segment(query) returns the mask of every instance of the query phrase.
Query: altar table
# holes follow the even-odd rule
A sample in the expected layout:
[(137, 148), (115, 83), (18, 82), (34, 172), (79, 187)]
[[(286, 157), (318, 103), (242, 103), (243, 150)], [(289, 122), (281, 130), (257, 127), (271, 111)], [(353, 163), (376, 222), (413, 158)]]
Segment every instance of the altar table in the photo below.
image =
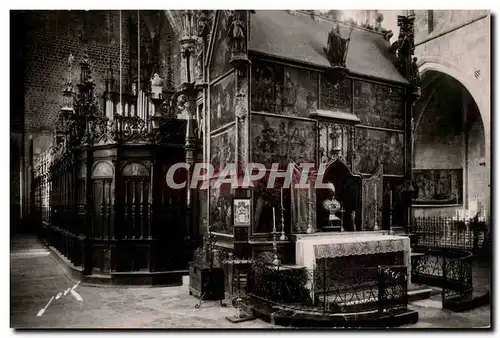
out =
[(342, 257), (346, 256), (373, 255), (395, 252), (403, 252), (405, 265), (407, 266), (408, 276), (408, 282), (410, 283), (411, 272), (410, 251), (410, 238), (405, 236), (399, 236), (376, 233), (370, 233), (350, 232), (348, 233), (324, 234), (316, 234), (312, 236), (304, 235), (297, 238), (296, 245), (296, 264), (312, 270), (317, 259)]

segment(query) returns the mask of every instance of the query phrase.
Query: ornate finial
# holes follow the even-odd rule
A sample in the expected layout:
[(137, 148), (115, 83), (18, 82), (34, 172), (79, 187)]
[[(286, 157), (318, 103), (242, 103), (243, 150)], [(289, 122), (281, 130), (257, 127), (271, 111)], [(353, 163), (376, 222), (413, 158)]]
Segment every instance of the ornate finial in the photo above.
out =
[(414, 37), (414, 15), (411, 14), (407, 16), (397, 16), (397, 22), (400, 29), (398, 40), (394, 43), (393, 47), (397, 54), (397, 65), (401, 72), (405, 77), (410, 78), (412, 72), (411, 69), (412, 57), (414, 53), (415, 46)]
[(66, 84), (67, 88), (65, 89), (68, 91), (72, 91), (72, 82), (73, 84), (72, 76), (72, 72), (73, 66), (74, 56), (70, 53), (67, 60), (68, 70), (68, 76)]

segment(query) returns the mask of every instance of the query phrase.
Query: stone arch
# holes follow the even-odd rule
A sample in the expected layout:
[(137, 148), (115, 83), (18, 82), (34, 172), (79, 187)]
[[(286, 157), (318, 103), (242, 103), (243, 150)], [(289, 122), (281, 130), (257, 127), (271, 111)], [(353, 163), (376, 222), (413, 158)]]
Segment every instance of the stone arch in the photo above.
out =
[[(490, 118), (487, 114), (489, 114), (489, 103), (483, 102), (477, 92), (477, 86), (475, 86), (460, 73), (459, 68), (449, 61), (431, 57), (422, 57), (418, 62), (419, 71), (421, 78), (429, 71), (437, 71), (448, 75), (452, 77), (464, 86), (470, 94), (479, 109), (484, 128), (486, 134), (487, 124), (489, 124)], [(487, 132), (489, 137), (489, 129)]]
[[(470, 96), (470, 98), (477, 108), (478, 114), (483, 131), (484, 139), (484, 164), (487, 169), (487, 191), (485, 201), (486, 220), (488, 224), (490, 219), (491, 207), (489, 202), (491, 194), (491, 187), (490, 170), (491, 166), (490, 153), (491, 146), (490, 107), (490, 102), (484, 94), (484, 88), (467, 78), (457, 65), (446, 59), (435, 57), (422, 57), (418, 63), (420, 75), (423, 80), (432, 72), (447, 75), (460, 83)], [(416, 121), (415, 128), (418, 124), (419, 112), (416, 112)], [(431, 90), (431, 95), (435, 94)], [(425, 109), (425, 105), (421, 108)], [(466, 205), (464, 200), (464, 206)]]

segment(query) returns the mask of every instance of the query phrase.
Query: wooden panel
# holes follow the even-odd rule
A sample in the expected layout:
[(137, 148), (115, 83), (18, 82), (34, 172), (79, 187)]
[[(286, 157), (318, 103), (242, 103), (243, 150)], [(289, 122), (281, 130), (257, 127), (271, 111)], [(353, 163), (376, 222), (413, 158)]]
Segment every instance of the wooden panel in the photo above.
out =
[(348, 78), (333, 78), (327, 74), (321, 75), (321, 90), (320, 109), (338, 111), (347, 112), (351, 112), (351, 104), (352, 88), (351, 86), (352, 80)]
[(281, 117), (252, 114), (251, 119), (251, 129), (252, 149), (251, 158), (254, 162), (263, 163), (266, 167), (271, 168), (272, 163), (279, 163), (281, 168), (286, 169), (288, 164), (292, 161), (299, 163), (311, 163), (315, 162), (316, 135), (316, 122)]
[(233, 235), (232, 214), (232, 198), (228, 190), (222, 189), (217, 189), (211, 188), (209, 192), (210, 196), (210, 226), (212, 231), (222, 233)]
[(384, 165), (384, 173), (394, 175), (403, 175), (404, 171), (404, 134), (399, 132), (386, 131), (363, 128), (356, 128), (356, 167), (359, 172), (367, 174), (373, 174), (381, 163)]
[[(256, 234), (263, 233), (268, 234), (272, 232), (273, 228), (273, 207), (275, 214), (275, 225), (277, 231), (281, 232), (283, 226), (281, 220), (281, 187), (279, 187), (282, 181), (276, 181), (276, 187), (270, 188), (267, 187), (267, 181), (264, 179), (254, 183), (255, 186), (253, 194), (253, 216), (252, 234)], [(289, 234), (290, 214), (291, 206), (290, 189), (283, 189), (283, 202), (284, 210), (283, 214), (284, 218), (284, 226), (286, 234)]]
[(372, 230), (375, 226), (375, 219), (379, 228), (382, 228), (382, 220), (383, 192), (383, 166), (380, 166), (376, 173), (370, 177), (363, 179), (362, 186), (363, 184), (362, 199), (362, 217), (362, 230), (365, 231)]
[(400, 88), (387, 86), (359, 80), (354, 80), (354, 114), (359, 118), (361, 124), (376, 127), (404, 130), (404, 89)]
[(296, 188), (292, 184), (291, 195), (291, 205), (292, 229), (291, 229), (293, 233), (305, 233), (308, 227), (310, 219), (310, 214), (311, 202), (308, 189)]
[(150, 235), (149, 220), (149, 208), (151, 207), (149, 203), (149, 196), (150, 182), (149, 178), (136, 178), (132, 179), (126, 179), (124, 183), (125, 187), (124, 206), (124, 228), (126, 232), (125, 235), (128, 238), (146, 238)]
[(227, 16), (226, 11), (221, 10), (218, 14), (218, 19), (213, 47), (211, 52), (213, 52), (209, 69), (209, 74), (211, 82), (212, 81), (223, 74), (232, 69), (232, 67), (229, 62), (231, 55), (228, 36), (228, 27)]
[(463, 171), (460, 167), (459, 169), (413, 169), (413, 185), (415, 189), (415, 198), (414, 203), (425, 204), (459, 204), (463, 203)]
[(235, 115), (235, 73), (232, 73), (214, 85), (211, 86), (210, 91), (210, 128), (212, 131), (235, 120)]
[(221, 133), (215, 136), (211, 136), (210, 149), (211, 163), (214, 167), (216, 171), (224, 169), (225, 165), (228, 163), (235, 163), (235, 125), (233, 125)]

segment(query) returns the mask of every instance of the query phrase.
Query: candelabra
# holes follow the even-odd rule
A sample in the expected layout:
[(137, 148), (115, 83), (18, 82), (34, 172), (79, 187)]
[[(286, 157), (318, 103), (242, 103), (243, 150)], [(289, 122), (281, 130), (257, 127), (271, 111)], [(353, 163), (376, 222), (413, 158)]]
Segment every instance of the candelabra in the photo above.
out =
[(394, 234), (394, 231), (392, 230), (393, 220), (393, 206), (392, 195), (392, 191), (390, 191), (389, 206), (389, 233), (390, 235)]
[(273, 207), (273, 251), (274, 253), (273, 264), (278, 266), (282, 263), (281, 262), (278, 257), (277, 242), (277, 238), (276, 240), (277, 234), (277, 233), (275, 221), (275, 210)]
[(313, 204), (312, 199), (309, 198), (309, 203), (308, 201), (309, 206), (308, 219), (308, 224), (306, 232), (307, 234), (311, 234), (314, 233), (314, 229), (312, 225), (312, 210)]
[(341, 212), (340, 225), (340, 231), (343, 232), (344, 232), (343, 222), (344, 220), (344, 215), (345, 211), (343, 205), (341, 205), (340, 214)]
[(374, 203), (375, 211), (375, 220), (374, 231), (378, 231), (380, 230), (378, 222), (378, 202), (376, 199)]
[(285, 226), (284, 219), (284, 208), (282, 204), (281, 207), (281, 232), (280, 241), (286, 241), (287, 239), (287, 235), (286, 237), (285, 232), (284, 228)]

